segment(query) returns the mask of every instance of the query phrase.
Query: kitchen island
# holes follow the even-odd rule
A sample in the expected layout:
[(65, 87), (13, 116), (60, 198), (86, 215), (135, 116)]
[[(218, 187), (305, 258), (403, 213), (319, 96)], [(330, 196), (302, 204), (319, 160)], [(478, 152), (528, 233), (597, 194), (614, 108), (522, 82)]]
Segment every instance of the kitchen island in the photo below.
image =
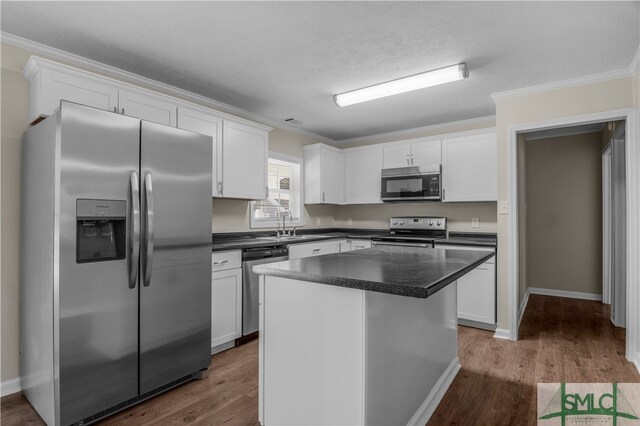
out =
[(375, 248), (255, 266), (254, 271), (260, 275), (260, 294), (259, 419), (262, 425), (307, 424), (394, 424), (426, 424), (460, 367), (457, 354), (456, 280), (493, 256), (492, 252), (425, 248), (381, 246)]

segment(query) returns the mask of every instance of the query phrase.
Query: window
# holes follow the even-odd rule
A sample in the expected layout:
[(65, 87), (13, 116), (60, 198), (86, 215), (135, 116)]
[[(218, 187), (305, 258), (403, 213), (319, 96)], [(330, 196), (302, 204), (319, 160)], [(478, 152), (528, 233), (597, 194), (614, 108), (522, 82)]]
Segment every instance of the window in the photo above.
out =
[(303, 208), (301, 186), (301, 171), (302, 159), (282, 154), (270, 152), (268, 163), (268, 183), (269, 195), (267, 200), (251, 202), (251, 228), (270, 227), (278, 227), (282, 222), (283, 215), (286, 215), (286, 226), (288, 227), (304, 225)]

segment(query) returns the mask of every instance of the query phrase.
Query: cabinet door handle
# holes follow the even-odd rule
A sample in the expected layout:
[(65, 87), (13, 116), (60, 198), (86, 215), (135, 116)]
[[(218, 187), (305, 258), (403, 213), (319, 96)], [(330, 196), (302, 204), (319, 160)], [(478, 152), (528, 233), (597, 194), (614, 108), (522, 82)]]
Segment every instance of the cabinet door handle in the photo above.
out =
[(445, 190), (443, 187), (442, 192), (442, 201), (445, 201)]
[(325, 193), (323, 190), (322, 195), (322, 200), (324, 203), (325, 199)]
[(266, 200), (269, 196), (269, 189), (267, 185), (265, 188), (265, 198)]
[(357, 245), (354, 247), (358, 248), (362, 248), (362, 249), (366, 247), (363, 245)]
[(313, 249), (313, 253), (318, 253), (322, 250), (318, 248), (319, 249)]
[(410, 163), (410, 156), (411, 155), (407, 154), (407, 165), (411, 164)]
[(222, 196), (222, 188), (223, 190), (222, 184), (223, 186), (222, 181), (218, 181), (217, 186), (218, 184), (218, 195)]
[(222, 260), (220, 261), (214, 261), (213, 264), (216, 265), (222, 265), (228, 263), (228, 260)]
[(114, 113), (117, 113), (117, 107), (114, 106), (113, 111), (114, 109)]
[(414, 156), (415, 155), (411, 154), (411, 165), (414, 165)]
[(123, 115), (125, 114), (125, 110), (123, 107), (121, 113)]

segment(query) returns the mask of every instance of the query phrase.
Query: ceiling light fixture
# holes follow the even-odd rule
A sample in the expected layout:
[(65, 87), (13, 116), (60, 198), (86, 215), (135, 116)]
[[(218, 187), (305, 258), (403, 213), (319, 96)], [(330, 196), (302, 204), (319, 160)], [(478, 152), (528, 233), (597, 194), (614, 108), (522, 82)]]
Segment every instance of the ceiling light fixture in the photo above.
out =
[(469, 74), (465, 63), (459, 64), (406, 77), (339, 94), (334, 95), (333, 99), (336, 104), (341, 107), (389, 96), (415, 90), (460, 80), (468, 78)]

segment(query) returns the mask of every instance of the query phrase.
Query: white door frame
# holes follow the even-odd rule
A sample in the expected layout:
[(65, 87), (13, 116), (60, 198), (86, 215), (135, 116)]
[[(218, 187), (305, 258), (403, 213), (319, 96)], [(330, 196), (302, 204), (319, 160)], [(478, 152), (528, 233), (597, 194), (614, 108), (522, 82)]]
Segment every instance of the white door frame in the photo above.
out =
[(603, 268), (602, 287), (602, 303), (607, 304), (611, 304), (611, 234), (611, 219), (610, 215), (611, 211), (611, 144), (608, 144), (602, 155), (602, 225), (603, 245), (602, 249), (603, 259), (602, 270)]
[(518, 332), (518, 251), (518, 186), (517, 133), (536, 130), (607, 121), (626, 120), (626, 139), (627, 217), (627, 301), (626, 356), (640, 371), (640, 271), (638, 266), (640, 255), (640, 144), (638, 132), (640, 115), (635, 107), (617, 110), (582, 115), (526, 124), (512, 125), (507, 128), (509, 176), (508, 200), (510, 212), (508, 223), (509, 234), (507, 264), (509, 312), (509, 340), (517, 340)]

